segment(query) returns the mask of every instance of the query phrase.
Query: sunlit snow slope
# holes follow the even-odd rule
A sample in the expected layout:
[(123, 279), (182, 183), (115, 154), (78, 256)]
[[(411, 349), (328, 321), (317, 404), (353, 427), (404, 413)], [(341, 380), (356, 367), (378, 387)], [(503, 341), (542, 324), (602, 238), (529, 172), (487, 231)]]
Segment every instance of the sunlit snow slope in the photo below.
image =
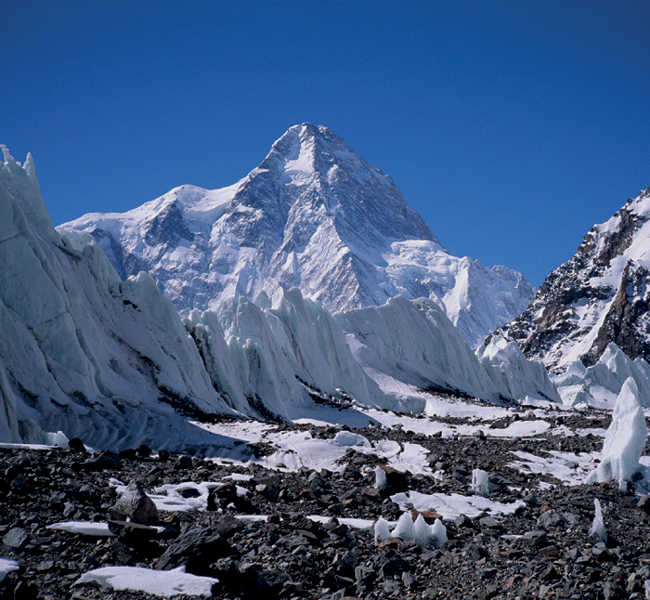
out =
[(410, 299), (426, 297), (441, 305), (468, 344), (475, 346), (491, 331), (520, 314), (535, 292), (520, 274), (501, 266), (487, 269), (474, 260), (450, 256), (416, 211), (410, 209), (390, 177), (355, 154), (344, 141), (325, 127), (305, 124), (291, 127), (273, 146), (263, 163), (231, 188), (209, 191), (186, 184), (125, 214), (89, 214), (61, 226), (60, 231), (78, 230), (91, 234), (101, 245), (122, 279), (145, 269), (185, 317), (193, 309), (215, 309), (223, 299), (242, 296), (253, 300), (261, 290), (271, 295), (277, 287), (299, 287), (305, 297), (319, 302), (332, 312), (382, 304), (398, 294)]

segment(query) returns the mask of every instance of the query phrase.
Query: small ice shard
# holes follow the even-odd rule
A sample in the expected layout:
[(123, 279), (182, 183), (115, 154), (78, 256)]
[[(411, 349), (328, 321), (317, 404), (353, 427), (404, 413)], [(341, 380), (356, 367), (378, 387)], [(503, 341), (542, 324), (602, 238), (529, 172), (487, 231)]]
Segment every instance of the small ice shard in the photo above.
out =
[(48, 444), (54, 446), (64, 449), (69, 448), (69, 440), (65, 434), (61, 430), (56, 433), (46, 433), (47, 441)]
[(379, 466), (378, 465), (375, 469), (376, 482), (375, 486), (377, 489), (381, 489), (385, 487), (387, 483), (386, 478), (386, 471)]
[(444, 543), (448, 541), (447, 531), (446, 528), (440, 519), (436, 519), (432, 527), (432, 531), (434, 538), (434, 544), (436, 548), (440, 548)]
[(607, 535), (605, 529), (600, 502), (597, 498), (594, 499), (595, 511), (595, 515), (589, 532), (590, 536), (594, 536), (601, 542), (605, 543), (607, 540)]
[(390, 539), (391, 536), (388, 522), (383, 517), (379, 517), (377, 521), (374, 526), (374, 533), (375, 543)]
[(427, 524), (420, 513), (415, 521), (414, 526), (415, 539), (420, 547), (425, 548), (434, 545), (435, 538), (431, 526)]
[(488, 473), (480, 469), (474, 469), (472, 473), (472, 478), (471, 491), (478, 495), (485, 497), (489, 497), (489, 477)]
[(585, 483), (601, 483), (614, 479), (618, 482), (620, 491), (627, 491), (627, 484), (637, 472), (643, 470), (643, 466), (639, 463), (644, 447), (647, 434), (647, 428), (637, 386), (634, 380), (631, 376), (625, 382), (616, 400), (611, 424), (606, 433), (602, 454), (602, 461), (595, 470), (591, 472)]
[(412, 516), (410, 512), (405, 512), (399, 519), (395, 527), (391, 533), (391, 537), (404, 540), (415, 539), (415, 531)]

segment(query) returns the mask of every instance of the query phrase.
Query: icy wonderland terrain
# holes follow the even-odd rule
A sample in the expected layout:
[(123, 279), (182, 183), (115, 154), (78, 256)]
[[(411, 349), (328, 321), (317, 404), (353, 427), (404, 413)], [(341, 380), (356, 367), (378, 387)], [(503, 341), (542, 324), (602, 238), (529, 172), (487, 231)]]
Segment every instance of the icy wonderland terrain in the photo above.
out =
[[(0, 599), (142, 600), (154, 597), (245, 599), (489, 599), (560, 598), (606, 600), (647, 597), (650, 592), (650, 557), (647, 540), (650, 506), (650, 463), (646, 424), (650, 403), (650, 369), (645, 357), (643, 236), (646, 193), (588, 236), (583, 255), (601, 257), (590, 267), (573, 265), (574, 276), (553, 287), (571, 268), (564, 266), (547, 278), (531, 310), (473, 349), (488, 321), (449, 308), (481, 306), (481, 296), (503, 317), (503, 272), (520, 291), (523, 280), (509, 271), (487, 271), (473, 262), (450, 257), (385, 176), (367, 166), (327, 129), (301, 125), (279, 140), (262, 166), (228, 192), (180, 188), (156, 202), (161, 211), (137, 208), (131, 221), (101, 217), (118, 229), (54, 229), (44, 205), (31, 154), (22, 166), (4, 149), (0, 186)], [(189, 302), (181, 314), (148, 273), (126, 271), (148, 265), (116, 243), (120, 222), (153, 252), (166, 274), (191, 268), (222, 282), (225, 296), (206, 299), (206, 311)], [(458, 273), (462, 263), (499, 282), (489, 295), (472, 297)], [(336, 279), (343, 266), (364, 263), (384, 295), (366, 296), (356, 270)], [(415, 255), (422, 270), (440, 275), (422, 295), (409, 285)], [(309, 270), (332, 264), (334, 271), (321, 273), (321, 295), (301, 285)], [(196, 249), (214, 237), (223, 240), (209, 271)], [(294, 235), (280, 238), (268, 219), (286, 212), (281, 225), (308, 234), (298, 246)], [(328, 278), (345, 285), (339, 291), (350, 305), (327, 308)], [(334, 243), (322, 264), (309, 262), (321, 234)], [(386, 201), (365, 224), (354, 204)], [(260, 247), (240, 245), (237, 228), (255, 230)], [(322, 213), (311, 231), (299, 207)], [(181, 294), (184, 283), (171, 277), (161, 287)], [(535, 334), (535, 318), (542, 315), (549, 329)], [(281, 265), (288, 265), (299, 280), (283, 279)], [(273, 243), (286, 240), (290, 261)], [(602, 324), (596, 333), (585, 326), (590, 318)], [(618, 292), (613, 283), (624, 261)], [(334, 189), (348, 191), (338, 203)], [(344, 227), (346, 211), (354, 227)]]
[(171, 302), (144, 272), (122, 282), (98, 244), (90, 235), (70, 230), (63, 235), (53, 228), (41, 196), (31, 155), (22, 167), (5, 151), (5, 161), (0, 171), (0, 357), (0, 439), (7, 441), (45, 442), (48, 432), (62, 431), (69, 437), (80, 437), (93, 445), (120, 449), (143, 443), (171, 448), (189, 447), (206, 452), (220, 440), (187, 424), (186, 415), (251, 417), (286, 420), (316, 400), (330, 398), (385, 408), (425, 411), (432, 392), (446, 392), (501, 403), (526, 398), (561, 400), (544, 370), (528, 364), (520, 352), (507, 351), (508, 359), (494, 343), (480, 362), (436, 303), (430, 300), (410, 301), (398, 296), (383, 306), (353, 310), (333, 316), (321, 305), (303, 298), (300, 290), (278, 288), (270, 299), (263, 291), (252, 301), (242, 296), (225, 300), (213, 311), (193, 311), (183, 323)]
[(487, 269), (474, 260), (449, 255), (419, 215), (407, 205), (391, 178), (355, 154), (344, 141), (325, 127), (305, 124), (292, 127), (276, 142), (262, 164), (235, 185), (217, 191), (185, 185), (124, 214), (88, 214), (59, 228), (64, 232), (72, 230), (89, 233), (100, 243), (122, 280), (143, 270), (148, 272), (184, 317), (193, 309), (215, 309), (223, 299), (243, 297), (253, 300), (261, 290), (271, 295), (277, 287), (299, 287), (305, 297), (317, 301), (332, 312), (382, 304), (398, 294), (410, 299), (428, 298), (439, 304), (457, 327), (463, 339), (475, 348), (491, 331), (516, 317), (533, 297), (534, 290), (520, 274), (501, 266)]

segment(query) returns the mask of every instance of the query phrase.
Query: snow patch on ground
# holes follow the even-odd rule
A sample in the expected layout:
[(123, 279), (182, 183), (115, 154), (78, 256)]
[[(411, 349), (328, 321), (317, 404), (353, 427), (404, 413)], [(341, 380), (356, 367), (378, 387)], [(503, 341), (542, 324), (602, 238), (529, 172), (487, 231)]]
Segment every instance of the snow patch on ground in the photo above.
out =
[(509, 466), (524, 473), (532, 473), (549, 475), (555, 477), (567, 485), (581, 485), (585, 482), (594, 465), (596, 460), (600, 460), (601, 453), (582, 453), (578, 454), (555, 451), (550, 452), (551, 456), (542, 457), (528, 452), (517, 451), (511, 453), (521, 460), (512, 462)]
[(8, 559), (0, 558), (0, 582), (11, 572), (20, 568), (19, 564), (16, 561)]
[(200, 596), (211, 597), (213, 584), (219, 583), (217, 579), (209, 577), (201, 577), (186, 573), (184, 566), (168, 571), (163, 571), (137, 567), (106, 567), (84, 573), (77, 581), (76, 585), (93, 582), (99, 583), (102, 589), (118, 591), (124, 590), (139, 591), (162, 597), (170, 597), (181, 594), (192, 596)]
[(426, 494), (414, 491), (410, 491), (391, 496), (392, 501), (399, 505), (402, 510), (433, 511), (441, 515), (446, 520), (452, 520), (462, 514), (470, 518), (476, 517), (485, 511), (489, 511), (492, 516), (510, 514), (527, 505), (519, 500), (509, 504), (500, 503), (480, 496), (465, 496), (458, 494), (446, 494), (442, 493)]
[(50, 524), (45, 529), (66, 531), (72, 533), (91, 536), (102, 537), (115, 537), (115, 535), (110, 531), (107, 523), (83, 521), (69, 521)]

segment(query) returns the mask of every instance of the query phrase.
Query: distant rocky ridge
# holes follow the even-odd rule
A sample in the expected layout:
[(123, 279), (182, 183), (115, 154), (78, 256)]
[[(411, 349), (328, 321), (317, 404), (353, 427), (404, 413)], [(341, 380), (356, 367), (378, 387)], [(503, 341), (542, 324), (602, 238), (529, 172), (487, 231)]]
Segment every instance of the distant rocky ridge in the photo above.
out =
[(630, 199), (613, 217), (603, 224), (594, 226), (587, 234), (573, 257), (549, 275), (537, 292), (533, 301), (525, 311), (503, 329), (511, 339), (518, 341), (526, 357), (542, 360), (551, 371), (562, 374), (578, 360), (587, 368), (596, 364), (610, 344), (614, 343), (631, 359), (650, 360), (650, 290), (648, 286), (648, 276), (650, 268), (650, 188), (634, 199)]
[(408, 299), (427, 298), (440, 304), (469, 345), (476, 347), (491, 331), (518, 315), (533, 297), (534, 290), (521, 274), (501, 266), (487, 269), (474, 260), (450, 256), (417, 212), (408, 206), (390, 177), (355, 154), (343, 140), (324, 127), (305, 123), (290, 128), (273, 146), (265, 160), (246, 177), (231, 187), (212, 191), (185, 185), (124, 214), (89, 214), (58, 228), (63, 232), (75, 230), (89, 233), (97, 240), (122, 279), (145, 269), (185, 317), (193, 310), (215, 309), (223, 299), (242, 296), (253, 300), (261, 290), (271, 296), (277, 287), (299, 287), (306, 298), (317, 301), (332, 312), (383, 304), (390, 298), (401, 294)]

